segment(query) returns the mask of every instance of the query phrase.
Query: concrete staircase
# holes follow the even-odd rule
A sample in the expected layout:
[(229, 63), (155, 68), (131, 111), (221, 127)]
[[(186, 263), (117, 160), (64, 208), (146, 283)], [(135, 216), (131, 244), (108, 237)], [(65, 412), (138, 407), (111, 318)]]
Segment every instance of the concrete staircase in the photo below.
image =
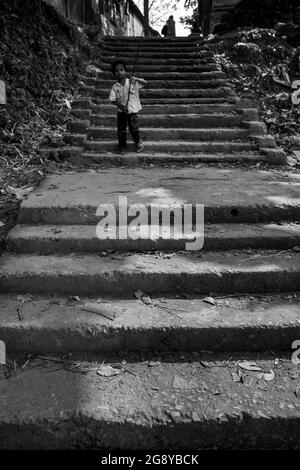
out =
[[(293, 340), (300, 339), (299, 295), (300, 275), (299, 175), (288, 171), (226, 166), (222, 168), (195, 164), (193, 160), (214, 161), (234, 161), (243, 155), (232, 150), (224, 154), (212, 153), (212, 145), (225, 146), (224, 135), (237, 138), (225, 144), (246, 146), (249, 160), (262, 160), (263, 154), (252, 148), (253, 142), (244, 138), (245, 127), (237, 126), (244, 112), (253, 115), (254, 110), (237, 111), (236, 97), (228, 96), (222, 104), (203, 103), (183, 104), (150, 103), (141, 119), (146, 134), (156, 136), (144, 158), (148, 161), (165, 161), (165, 165), (138, 165), (116, 168), (114, 151), (106, 155), (115, 140), (107, 123), (110, 110), (95, 93), (93, 100), (83, 99), (77, 102), (78, 117), (94, 122), (88, 131), (96, 140), (89, 140), (84, 132), (73, 137), (84, 144), (77, 155), (86, 162), (109, 160), (112, 164), (82, 171), (68, 171), (50, 174), (22, 204), (17, 225), (9, 234), (6, 253), (0, 258), (0, 340), (5, 341), (9, 355), (8, 378), (0, 375), (0, 448), (169, 449), (297, 448), (300, 415), (299, 392), (300, 381), (298, 368), (291, 361)], [(139, 228), (139, 236), (98, 238), (95, 230), (101, 218), (97, 209), (101, 203), (117, 215), (116, 228), (118, 236), (132, 221), (132, 214), (120, 219), (119, 196), (126, 196), (129, 204), (142, 204), (150, 224), (152, 206), (163, 203), (182, 209), (185, 204), (192, 204), (194, 215), (197, 204), (204, 204), (205, 232), (203, 250), (187, 251), (185, 245), (199, 233), (180, 234), (181, 225), (169, 219), (174, 231), (169, 239), (148, 236), (149, 224)], [(166, 50), (182, 51), (182, 59), (197, 50), (196, 43), (189, 40), (143, 40), (144, 53), (152, 53), (154, 44), (163, 61)], [(133, 57), (139, 40), (107, 39), (104, 57), (117, 46)], [(209, 153), (191, 152), (191, 145), (209, 145)], [(107, 363), (115, 369), (115, 376), (107, 377), (100, 374)], [(256, 361), (256, 371), (248, 371), (244, 361)], [(157, 224), (165, 230), (169, 226), (159, 218)], [(189, 165), (172, 164), (182, 157)], [(221, 140), (203, 140), (218, 134)], [(158, 136), (162, 138), (160, 150), (156, 147)], [(221, 80), (220, 72), (209, 71)], [(197, 134), (196, 141), (192, 140), (193, 129)], [(69, 149), (70, 159), (77, 153)], [(187, 148), (184, 155), (177, 148)], [(166, 140), (169, 131), (173, 139)]]
[(116, 156), (116, 109), (108, 103), (109, 92), (114, 82), (110, 69), (111, 64), (118, 56), (127, 62), (129, 74), (138, 59), (135, 73), (148, 80), (148, 85), (141, 93), (142, 103), (144, 108), (140, 116), (141, 135), (145, 144), (145, 152), (141, 155), (134, 154), (134, 145), (130, 146), (125, 161), (162, 162), (196, 161), (201, 162), (257, 162), (262, 161), (274, 164), (283, 164), (286, 159), (284, 152), (277, 148), (273, 138), (267, 134), (265, 126), (258, 121), (257, 110), (242, 104), (229, 85), (224, 73), (219, 70), (211, 51), (196, 39), (156, 39), (152, 38), (122, 39), (106, 37), (99, 66), (102, 71), (93, 76), (83, 77), (84, 86), (79, 89), (82, 97), (73, 103), (75, 119), (70, 122), (66, 141), (69, 147), (57, 150), (63, 158), (82, 163), (94, 163), (107, 161), (120, 163)]

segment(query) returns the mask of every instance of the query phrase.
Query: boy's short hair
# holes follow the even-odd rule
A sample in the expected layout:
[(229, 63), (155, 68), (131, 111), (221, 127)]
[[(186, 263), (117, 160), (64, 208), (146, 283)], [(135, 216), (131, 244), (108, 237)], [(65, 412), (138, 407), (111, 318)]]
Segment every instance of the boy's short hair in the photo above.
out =
[(118, 59), (114, 61), (111, 66), (111, 70), (113, 74), (114, 75), (115, 75), (117, 66), (119, 65), (123, 65), (123, 66), (126, 72), (126, 64), (122, 59)]

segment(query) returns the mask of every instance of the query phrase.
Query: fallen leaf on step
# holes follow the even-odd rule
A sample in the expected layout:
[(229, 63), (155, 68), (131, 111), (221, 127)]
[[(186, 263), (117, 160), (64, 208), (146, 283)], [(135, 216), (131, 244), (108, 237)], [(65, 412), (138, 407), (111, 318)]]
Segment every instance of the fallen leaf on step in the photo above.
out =
[(233, 372), (231, 373), (233, 381), (237, 383), (238, 382), (243, 382), (243, 380), (242, 375), (240, 371), (236, 372)]
[(150, 297), (151, 296), (143, 296), (141, 299), (144, 304), (152, 306), (150, 305), (153, 305), (153, 303)]
[(238, 366), (243, 369), (249, 371), (256, 371), (258, 372), (263, 370), (254, 362), (246, 361), (242, 361), (244, 362), (238, 362)]
[(150, 361), (148, 364), (149, 367), (155, 367), (161, 365), (161, 362), (159, 361)]
[(267, 391), (267, 386), (265, 382), (266, 381), (260, 380), (258, 380), (257, 384), (257, 388), (261, 389), (259, 390)]
[(149, 295), (144, 294), (141, 290), (139, 290), (135, 292), (135, 296), (137, 299), (142, 301), (145, 305), (154, 306), (153, 302)]
[(117, 369), (110, 366), (107, 366), (103, 365), (97, 370), (97, 374), (104, 377), (111, 377), (119, 375), (122, 371), (121, 369)]
[(65, 103), (68, 109), (72, 109), (72, 107), (70, 101), (67, 99), (65, 99)]
[(9, 185), (7, 185), (6, 188), (6, 193), (14, 195), (17, 199), (21, 200), (25, 198), (34, 188), (32, 187), (27, 187), (15, 188)]
[(203, 302), (207, 303), (211, 305), (216, 306), (216, 302), (215, 302), (214, 298), (211, 297), (207, 297), (203, 299)]
[(270, 372), (266, 373), (263, 374), (263, 379), (268, 382), (273, 381), (275, 377), (275, 374), (273, 370), (271, 368)]
[(295, 380), (300, 378), (300, 375), (298, 370), (294, 369), (290, 371), (289, 374), (290, 377)]
[(135, 297), (140, 300), (142, 299), (142, 298), (145, 294), (144, 295), (143, 291), (139, 290), (135, 292)]
[(82, 305), (82, 310), (86, 311), (91, 312), (104, 317), (107, 318), (112, 321), (123, 312), (115, 308), (110, 305), (97, 302), (87, 302)]
[(200, 360), (199, 362), (203, 367), (208, 368), (210, 367), (210, 363)]

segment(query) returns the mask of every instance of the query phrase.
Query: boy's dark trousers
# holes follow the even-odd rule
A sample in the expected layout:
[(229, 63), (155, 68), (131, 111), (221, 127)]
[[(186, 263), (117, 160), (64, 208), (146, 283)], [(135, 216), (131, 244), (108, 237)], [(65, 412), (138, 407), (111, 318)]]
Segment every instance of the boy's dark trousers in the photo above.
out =
[(128, 113), (118, 112), (117, 115), (118, 138), (119, 142), (119, 149), (126, 149), (127, 145), (127, 124), (128, 122), (129, 129), (133, 139), (136, 145), (140, 142), (140, 136), (138, 124), (138, 117), (137, 113), (133, 113), (129, 114)]

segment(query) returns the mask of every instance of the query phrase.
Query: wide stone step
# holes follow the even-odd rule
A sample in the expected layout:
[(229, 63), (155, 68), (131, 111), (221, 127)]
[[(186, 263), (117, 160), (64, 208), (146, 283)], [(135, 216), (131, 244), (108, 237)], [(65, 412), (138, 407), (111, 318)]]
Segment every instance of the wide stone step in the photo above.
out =
[[(236, 351), (278, 351), (289, 350), (295, 338), (299, 338), (299, 306), (300, 298), (296, 295), (247, 297), (241, 296), (214, 298), (215, 305), (208, 304), (201, 298), (180, 299), (168, 298), (152, 298), (148, 305), (137, 299), (124, 300), (100, 300), (88, 298), (82, 298), (72, 301), (65, 297), (56, 297), (54, 303), (50, 305), (49, 297), (35, 296), (24, 303), (21, 310), (22, 320), (18, 319), (16, 313), (20, 307), (20, 300), (17, 295), (0, 295), (0, 335), (10, 353), (17, 352), (36, 354), (59, 354), (71, 352), (93, 353), (97, 352), (122, 354), (122, 351), (171, 351), (181, 353), (185, 351), (201, 351), (205, 350), (217, 352)], [(83, 309), (88, 305), (97, 309), (99, 314)], [(112, 320), (100, 314), (108, 315)]]
[[(227, 127), (240, 126), (241, 118), (238, 114), (192, 114), (179, 114), (175, 115), (169, 114), (162, 114), (158, 115), (154, 114), (141, 114), (139, 117), (139, 123), (141, 127), (165, 128), (167, 127), (176, 129), (179, 128), (187, 128), (192, 129), (201, 127), (202, 128)], [(115, 127), (117, 122), (116, 112), (115, 115), (107, 115), (91, 114), (91, 123), (96, 126), (105, 126), (110, 125)]]
[[(181, 140), (186, 142), (190, 141), (192, 145), (196, 144), (201, 141), (212, 141), (216, 142), (221, 141), (228, 141), (242, 139), (247, 139), (248, 135), (249, 135), (247, 130), (236, 128), (201, 129), (177, 128), (146, 128), (140, 127), (140, 134), (144, 142), (157, 140), (160, 141), (169, 141), (174, 139), (174, 143)], [(89, 127), (87, 133), (89, 140), (99, 140), (108, 141), (116, 137), (116, 131), (115, 127)], [(114, 122), (107, 122), (107, 125), (113, 126)]]
[(160, 46), (168, 46), (177, 45), (188, 46), (196, 44), (202, 45), (204, 41), (200, 38), (188, 37), (146, 37), (142, 36), (138, 37), (117, 37), (110, 36), (103, 38), (103, 43), (117, 46), (122, 45), (120, 46), (140, 45), (151, 45), (151, 47)]
[[(129, 237), (121, 239), (120, 234), (127, 230), (125, 225), (117, 229), (116, 236), (112, 233), (110, 238), (102, 239), (97, 236), (96, 225), (17, 225), (9, 234), (7, 240), (7, 247), (9, 251), (17, 253), (47, 254), (64, 254), (77, 252), (86, 253), (109, 251), (134, 252), (161, 251), (167, 252), (182, 251), (186, 250), (186, 244), (194, 241), (196, 237), (200, 239), (203, 235), (202, 231), (184, 234), (181, 226), (170, 231), (167, 225), (165, 229), (158, 226), (152, 228), (157, 235), (151, 235), (151, 226), (142, 226), (133, 234), (141, 238), (135, 239)], [(206, 225), (204, 229), (204, 242), (203, 249), (212, 251), (246, 249), (248, 254), (253, 256), (251, 250), (268, 249), (286, 250), (300, 246), (300, 225), (289, 223), (282, 223), (282, 225), (274, 224), (216, 224)], [(159, 239), (160, 229), (161, 234)]]
[[(144, 149), (145, 153), (157, 152), (161, 153), (165, 152), (170, 153), (176, 153), (180, 152), (187, 153), (217, 153), (223, 152), (227, 153), (245, 151), (253, 151), (257, 149), (256, 145), (250, 143), (244, 142), (220, 141), (221, 142), (207, 141), (198, 142), (190, 141), (181, 141), (183, 140), (175, 141), (151, 141), (149, 140), (144, 142)], [(88, 141), (83, 143), (84, 147), (87, 151), (98, 152), (115, 152), (117, 148), (116, 140), (103, 140), (101, 141)], [(72, 135), (67, 138), (69, 143), (77, 144), (76, 135)], [(130, 142), (127, 146), (129, 152), (133, 152), (135, 149), (135, 145)]]
[[(173, 66), (182, 67), (186, 66), (195, 67), (203, 65), (215, 64), (216, 63), (212, 57), (202, 58), (200, 57), (191, 59), (189, 58), (161, 58), (159, 57), (155, 58), (151, 58), (143, 57), (141, 54), (138, 59), (134, 57), (130, 57), (126, 58), (126, 64), (128, 68), (132, 66), (136, 65), (136, 68), (140, 69), (140, 67), (147, 66), (157, 65), (164, 66)], [(110, 67), (113, 62), (118, 59), (118, 57), (112, 56), (105, 56), (100, 58), (104, 68), (108, 66)]]
[[(252, 164), (252, 165), (264, 162), (268, 164), (268, 160), (266, 156), (254, 151), (243, 151), (235, 153), (208, 153), (202, 152), (193, 154), (193, 153), (149, 153), (126, 152), (122, 157), (119, 152), (82, 152), (82, 150), (73, 152), (65, 148), (59, 151), (60, 158), (69, 162), (86, 166), (105, 163), (111, 166), (122, 166), (151, 165), (164, 166), (167, 164), (174, 164), (178, 165), (189, 164), (187, 165), (203, 163), (204, 164)], [(49, 148), (48, 155), (51, 151)]]
[[(211, 80), (219, 78), (225, 78), (225, 73), (217, 70), (211, 71), (193, 72), (184, 74), (174, 71), (167, 71), (163, 73), (159, 72), (154, 72), (148, 68), (148, 70), (143, 72), (142, 77), (147, 80), (159, 80), (163, 81), (172, 80), (179, 80), (183, 83), (188, 82), (192, 80)], [(112, 80), (113, 78), (111, 71), (103, 71), (96, 74), (97, 78), (101, 80)], [(138, 76), (140, 76), (139, 71), (134, 72)], [(87, 79), (83, 78), (83, 82)]]
[[(171, 89), (193, 89), (210, 88), (224, 86), (228, 85), (228, 81), (224, 79), (212, 79), (208, 80), (197, 80), (185, 82), (179, 80), (169, 81), (153, 80), (147, 83), (147, 89), (160, 89), (164, 88)], [(115, 82), (115, 80), (95, 80), (95, 86), (99, 88), (104, 88), (111, 89)], [(88, 83), (90, 84), (91, 83), (88, 79)]]
[[(218, 80), (222, 80), (226, 81), (226, 77), (223, 73), (215, 72), (207, 72), (209, 73), (197, 74), (196, 79), (188, 80), (183, 80), (178, 77), (178, 74), (176, 74), (175, 79), (164, 79), (160, 77), (158, 80), (155, 74), (149, 74), (148, 77), (150, 76), (150, 81), (148, 78), (148, 86), (151, 85), (151, 87), (162, 88), (157, 85), (161, 84), (164, 86), (178, 84), (177, 88), (192, 88), (207, 83), (212, 83)], [(81, 78), (81, 82), (84, 82), (86, 86), (94, 86), (94, 87), (102, 85), (104, 86), (111, 87), (116, 81), (112, 74), (108, 74), (108, 77), (106, 78), (89, 77), (85, 76)], [(144, 73), (142, 77), (145, 77)]]
[[(213, 104), (212, 103), (202, 104), (163, 104), (144, 105), (144, 100), (143, 102), (143, 109), (139, 114), (140, 118), (144, 115), (182, 115), (191, 115), (195, 114), (199, 115), (204, 114), (223, 114), (236, 113), (236, 106), (227, 103)], [(94, 105), (89, 101), (89, 106), (93, 114), (116, 115), (116, 107), (110, 104)], [(253, 109), (249, 109), (247, 112), (251, 113), (250, 118), (252, 120), (257, 120), (257, 110)], [(71, 104), (74, 107), (81, 106), (81, 102)]]
[(154, 165), (164, 167), (167, 165), (181, 165), (210, 164), (214, 163), (218, 165), (227, 164), (252, 165), (260, 163), (270, 163), (269, 157), (264, 153), (257, 151), (242, 151), (235, 153), (207, 153), (203, 152), (197, 153), (152, 153), (138, 153), (135, 151), (127, 152), (123, 155), (117, 150), (110, 152), (91, 152), (83, 151), (82, 147), (69, 146), (58, 148), (43, 148), (40, 155), (49, 158), (55, 158), (55, 159), (69, 162), (73, 164), (89, 167), (89, 165), (100, 165), (104, 164), (110, 167), (132, 167), (141, 166), (145, 167)]
[[(202, 97), (186, 98), (175, 98), (177, 97), (169, 98), (164, 98), (160, 97), (156, 98), (148, 98), (142, 97), (142, 106), (151, 105), (163, 105), (163, 106), (171, 104), (172, 105), (192, 105), (211, 104), (227, 104), (231, 103), (236, 106), (238, 100), (236, 96), (224, 96), (222, 97), (210, 97), (206, 98)], [(93, 98), (93, 103), (96, 105), (108, 104), (108, 98), (109, 94), (108, 92), (105, 98), (97, 97), (96, 94)], [(89, 100), (91, 97), (89, 94)]]
[(265, 251), (260, 250), (256, 256), (237, 251), (217, 252), (201, 252), (200, 258), (198, 252), (190, 251), (183, 254), (177, 253), (170, 257), (151, 254), (130, 254), (110, 255), (103, 257), (91, 255), (56, 255), (42, 256), (5, 254), (1, 257), (0, 272), (0, 287), (2, 292), (54, 294), (88, 296), (112, 296), (116, 298), (133, 298), (137, 289), (152, 295), (179, 295), (183, 293), (194, 295), (250, 293), (251, 294), (287, 292), (298, 291), (300, 283), (300, 253), (275, 251)]
[[(166, 73), (175, 72), (184, 74), (188, 74), (200, 72), (219, 71), (219, 67), (216, 63), (206, 64), (199, 64), (192, 65), (189, 60), (189, 65), (178, 65), (175, 63), (174, 65), (162, 64), (151, 64), (151, 68), (149, 63), (148, 65), (140, 64), (136, 67), (135, 72), (136, 74), (149, 71), (150, 67), (152, 71), (161, 72), (168, 72)], [(103, 64), (103, 71), (110, 71), (110, 65)], [(133, 67), (130, 63), (127, 70), (129, 74), (133, 71)]]
[(278, 170), (272, 171), (253, 169), (222, 168), (204, 167), (174, 168), (170, 165), (163, 168), (111, 168), (75, 173), (52, 174), (22, 202), (18, 222), (27, 225), (41, 224), (50, 225), (98, 224), (99, 218), (95, 215), (99, 204), (112, 204), (118, 214), (119, 196), (128, 197), (128, 205), (143, 203), (150, 211), (152, 206), (159, 203), (176, 204), (204, 204), (205, 221), (211, 223), (240, 223), (279, 222), (286, 221), (298, 223), (300, 218), (299, 197), (299, 179), (297, 174)]
[[(43, 356), (35, 358), (12, 357), (8, 364), (17, 372), (8, 380), (1, 380), (0, 442), (1, 449), (96, 449), (100, 450), (106, 449), (105, 458), (118, 459), (120, 451), (152, 450), (160, 455), (162, 448), (172, 450), (172, 457), (178, 451), (184, 452), (185, 462), (192, 462), (192, 452), (186, 453), (186, 449), (196, 449), (194, 465), (200, 464), (201, 458), (198, 451), (202, 449), (298, 449), (300, 416), (297, 382), (291, 377), (298, 372), (291, 365), (291, 353), (279, 353), (277, 358), (269, 354), (254, 353), (224, 354), (192, 353), (176, 354), (172, 351), (158, 355), (124, 354), (119, 357), (101, 354), (87, 359), (84, 354), (63, 357)], [(103, 371), (103, 363), (119, 370), (116, 376), (108, 378), (98, 375)], [(243, 361), (255, 361), (261, 373), (242, 370)], [(257, 377), (274, 370), (275, 380), (267, 382)], [(100, 463), (105, 463), (100, 452)]]
[(212, 53), (209, 49), (197, 46), (196, 44), (192, 45), (167, 45), (163, 46), (139, 45), (125, 45), (112, 46), (105, 44), (101, 52), (105, 52), (121, 56), (125, 56), (129, 53), (131, 54), (140, 55), (145, 53), (152, 54), (191, 54), (202, 54), (210, 56)]
[[(142, 99), (151, 99), (165, 98), (169, 99), (173, 97), (176, 98), (206, 98), (231, 97), (235, 96), (235, 94), (231, 88), (227, 87), (216, 87), (218, 88), (198, 89), (151, 89), (145, 88), (140, 91), (140, 95)], [(101, 97), (101, 98), (109, 96), (109, 89), (104, 89), (96, 88), (94, 91), (94, 95)], [(82, 89), (80, 89), (80, 93), (82, 93)]]
[(209, 51), (203, 51), (199, 49), (194, 50), (190, 51), (178, 52), (169, 51), (165, 51), (165, 49), (157, 50), (147, 50), (136, 48), (135, 50), (124, 48), (121, 50), (114, 48), (109, 48), (105, 47), (102, 52), (101, 56), (102, 60), (107, 57), (112, 57), (115, 59), (123, 59), (126, 63), (128, 58), (140, 59), (148, 58), (153, 59), (185, 59), (189, 58), (192, 60), (200, 58), (213, 58), (214, 56), (213, 52)]

